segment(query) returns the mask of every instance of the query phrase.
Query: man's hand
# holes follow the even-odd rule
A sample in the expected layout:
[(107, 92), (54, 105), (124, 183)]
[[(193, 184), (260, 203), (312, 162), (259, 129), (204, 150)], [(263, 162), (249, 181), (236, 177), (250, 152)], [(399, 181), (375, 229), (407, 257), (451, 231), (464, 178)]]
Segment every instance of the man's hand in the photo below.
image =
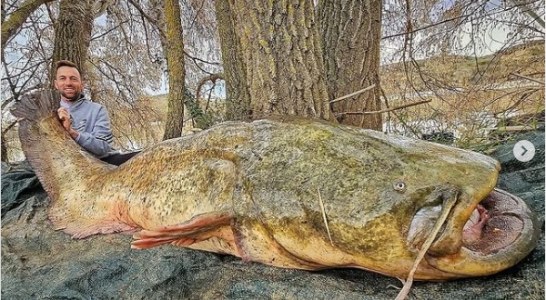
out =
[(69, 112), (64, 108), (59, 108), (57, 112), (58, 114), (58, 116), (61, 121), (64, 128), (68, 131), (72, 128), (72, 120)]
[(73, 139), (75, 139), (80, 135), (77, 131), (73, 129), (72, 124), (72, 119), (69, 112), (64, 108), (59, 108), (57, 112), (58, 113), (58, 117), (60, 120), (63, 126), (68, 132)]

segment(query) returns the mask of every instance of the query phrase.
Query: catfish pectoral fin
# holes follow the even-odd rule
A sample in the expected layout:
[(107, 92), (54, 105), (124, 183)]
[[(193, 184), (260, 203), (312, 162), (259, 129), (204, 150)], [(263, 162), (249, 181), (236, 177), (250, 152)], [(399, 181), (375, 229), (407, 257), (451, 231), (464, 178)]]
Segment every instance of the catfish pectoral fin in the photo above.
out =
[[(134, 240), (131, 244), (131, 249), (145, 249), (154, 247), (169, 243), (178, 246), (185, 247), (208, 239), (212, 237), (216, 237), (232, 241), (233, 236), (226, 236), (225, 226), (230, 226), (232, 218), (231, 215), (224, 213), (206, 213), (194, 217), (188, 221), (180, 224), (162, 227), (155, 230), (143, 230), (133, 235)], [(232, 232), (230, 230), (226, 232)]]

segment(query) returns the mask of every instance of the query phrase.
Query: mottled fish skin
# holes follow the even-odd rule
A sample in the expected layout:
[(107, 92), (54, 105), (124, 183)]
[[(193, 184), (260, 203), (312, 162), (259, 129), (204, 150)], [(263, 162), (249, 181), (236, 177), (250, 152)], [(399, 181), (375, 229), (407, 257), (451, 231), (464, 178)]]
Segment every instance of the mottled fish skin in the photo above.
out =
[[(352, 267), (370, 270), (391, 276), (405, 277), (411, 268), (422, 241), (408, 241), (408, 231), (414, 215), (423, 207), (437, 206), (456, 196), (457, 202), (442, 232), (431, 249), (439, 258), (457, 255), (461, 250), (462, 228), (480, 201), (490, 193), (496, 184), (500, 164), (481, 154), (423, 141), (409, 139), (351, 127), (301, 119), (284, 122), (261, 120), (250, 123), (227, 122), (193, 135), (162, 142), (144, 151), (117, 168), (105, 164), (80, 149), (64, 131), (56, 118), (40, 111), (52, 109), (47, 102), (51, 94), (35, 95), (42, 108), (25, 111), (23, 106), (16, 114), (27, 119), (21, 122), (21, 138), (24, 151), (52, 199), (50, 218), (55, 226), (76, 238), (103, 233), (143, 231), (135, 235), (134, 248), (147, 248), (167, 243), (214, 252), (231, 254), (245, 259), (279, 267), (314, 270), (327, 268)], [(476, 270), (464, 271), (464, 256), (461, 269), (445, 271), (424, 260), (415, 274), (416, 279), (444, 279), (485, 275)], [(496, 269), (488, 269), (487, 274), (496, 272), (515, 264), (531, 251), (536, 242), (536, 228), (531, 228), (519, 246), (524, 250), (514, 254), (509, 263), (499, 263)], [(472, 265), (480, 264), (479, 258), (472, 256)]]

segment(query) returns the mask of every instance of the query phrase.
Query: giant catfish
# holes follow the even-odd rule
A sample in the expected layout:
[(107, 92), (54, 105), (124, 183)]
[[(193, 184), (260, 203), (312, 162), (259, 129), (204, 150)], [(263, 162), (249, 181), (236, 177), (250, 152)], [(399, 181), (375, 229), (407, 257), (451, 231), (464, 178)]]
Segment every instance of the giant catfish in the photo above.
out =
[[(438, 144), (383, 134), (378, 132), (312, 120), (227, 122), (195, 134), (162, 142), (144, 151), (119, 167), (106, 164), (81, 149), (64, 130), (56, 115), (59, 97), (55, 92), (44, 91), (25, 97), (16, 104), (13, 113), (20, 121), (20, 139), (25, 154), (51, 199), (49, 218), (55, 227), (76, 238), (119, 232), (134, 232), (132, 248), (139, 249), (168, 244), (230, 255), (276, 267), (315, 270), (330, 268), (358, 268), (400, 278), (408, 275), (421, 249), (425, 257), (418, 262), (414, 275), (418, 280), (438, 280), (489, 275), (515, 265), (535, 247), (540, 228), (533, 214), (522, 200), (504, 191), (495, 189), (499, 168), (498, 162), (484, 155)], [(432, 242), (423, 250), (427, 238)]]

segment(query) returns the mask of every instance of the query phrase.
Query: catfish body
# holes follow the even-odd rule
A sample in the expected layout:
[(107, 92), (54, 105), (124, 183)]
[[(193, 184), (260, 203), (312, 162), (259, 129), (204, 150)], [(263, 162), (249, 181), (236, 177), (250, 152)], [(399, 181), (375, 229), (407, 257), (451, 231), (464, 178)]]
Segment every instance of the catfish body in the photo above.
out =
[[(520, 210), (517, 218), (521, 224), (516, 238), (495, 251), (481, 255), (481, 248), (465, 244), (464, 233), (481, 200), (490, 198), (498, 175), (498, 163), (487, 156), (446, 146), (311, 120), (295, 120), (288, 122), (261, 120), (250, 123), (227, 122), (197, 134), (163, 142), (146, 150), (117, 168), (105, 164), (82, 151), (66, 134), (54, 116), (46, 114), (52, 102), (47, 94), (37, 98), (40, 107), (31, 114), (18, 112), (26, 117), (26, 124), (22, 124), (21, 138), (25, 152), (53, 201), (49, 216), (55, 226), (78, 238), (101, 233), (137, 231), (132, 248), (144, 248), (168, 244), (239, 256), (244, 259), (281, 267), (313, 270), (336, 267), (356, 267), (398, 277), (406, 275), (433, 224), (447, 201), (456, 201), (443, 230), (431, 248), (429, 259), (422, 262), (415, 275), (416, 279), (442, 279), (491, 274), (515, 264), (534, 248), (537, 232), (536, 221), (521, 199), (499, 200), (514, 204)], [(457, 270), (445, 267), (446, 260), (460, 265)], [(423, 220), (421, 211), (432, 211)], [(491, 212), (502, 205), (490, 204)], [(513, 248), (523, 250), (508, 256)], [(498, 212), (493, 215), (499, 219), (504, 213)], [(47, 146), (50, 151), (37, 151)]]

